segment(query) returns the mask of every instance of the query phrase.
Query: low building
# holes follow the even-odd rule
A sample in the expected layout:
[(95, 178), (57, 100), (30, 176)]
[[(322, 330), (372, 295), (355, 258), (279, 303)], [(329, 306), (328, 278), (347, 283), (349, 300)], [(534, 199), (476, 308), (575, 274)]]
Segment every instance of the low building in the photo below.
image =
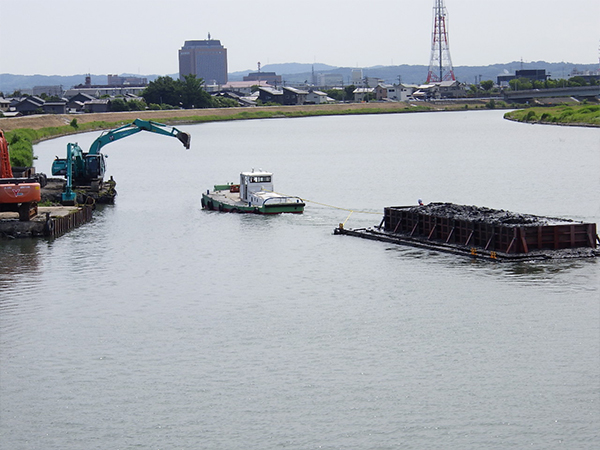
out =
[(466, 96), (465, 85), (457, 81), (448, 80), (448, 81), (438, 82), (419, 86), (417, 90), (411, 95), (415, 98), (421, 100), (432, 100), (446, 98), (462, 98)]
[(256, 106), (256, 97), (250, 97), (242, 95), (242, 94), (230, 91), (221, 91), (216, 93), (212, 94), (213, 97), (220, 97), (229, 99), (233, 100), (237, 102), (239, 106), (244, 107), (251, 107)]
[(95, 99), (88, 101), (84, 102), (84, 111), (87, 112), (92, 113), (109, 112), (110, 110), (111, 101), (107, 99)]
[(306, 99), (305, 102), (309, 104), (323, 104), (333, 102), (333, 101), (334, 100), (327, 96), (327, 94), (321, 91), (317, 90), (312, 90), (306, 95)]
[(413, 92), (416, 90), (416, 86), (399, 84), (397, 85), (391, 85), (386, 88), (386, 98), (391, 101), (409, 101), (412, 97)]
[(382, 85), (381, 83), (376, 86), (375, 91), (375, 97), (377, 101), (389, 100), (388, 99), (388, 92), (392, 92), (395, 90), (394, 89), (393, 85), (383, 84)]
[(123, 86), (127, 85), (142, 86), (147, 86), (148, 84), (147, 78), (139, 77), (125, 77), (119, 76), (115, 74), (107, 74), (107, 84), (110, 86)]
[(265, 80), (261, 81), (230, 81), (225, 84), (221, 86), (217, 85), (205, 86), (205, 90), (208, 92), (229, 91), (232, 91), (248, 95), (252, 93), (252, 89), (256, 87), (269, 87), (269, 84)]
[(295, 88), (291, 87), (283, 87), (283, 105), (302, 105), (306, 103), (306, 98), (309, 93), (308, 91)]
[(34, 96), (39, 96), (45, 94), (50, 97), (62, 97), (64, 91), (60, 85), (53, 86), (34, 86), (32, 90)]
[(320, 73), (316, 75), (317, 81), (318, 86), (323, 87), (328, 87), (339, 86), (343, 85), (343, 74), (326, 74)]
[(8, 112), (11, 103), (10, 99), (0, 98), (0, 111), (4, 112)]
[(546, 73), (545, 69), (521, 69), (523, 70), (518, 70), (513, 74), (506, 74), (498, 75), (497, 80), (497, 84), (501, 86), (507, 86), (510, 80), (524, 78), (533, 81), (545, 81), (550, 77)]
[(375, 94), (375, 88), (357, 88), (353, 91), (354, 97), (354, 101), (357, 102), (363, 102), (369, 100), (370, 98), (374, 98)]
[(246, 76), (243, 77), (243, 81), (252, 81), (256, 82), (260, 81), (264, 81), (268, 84), (273, 86), (282, 85), (282, 79), (281, 75), (278, 75), (274, 72), (253, 72), (255, 73), (250, 73)]
[(15, 111), (25, 115), (35, 114), (43, 111), (44, 100), (38, 97), (33, 96), (29, 96), (18, 100), (11, 106)]
[(466, 97), (466, 92), (465, 85), (458, 81), (454, 81), (451, 80), (447, 81), (443, 81), (440, 83), (435, 83), (439, 85), (441, 98), (462, 98)]
[(276, 103), (283, 104), (283, 95), (284, 95), (283, 91), (268, 87), (259, 87), (259, 100), (263, 103)]
[(43, 112), (46, 114), (67, 114), (67, 101), (55, 101), (53, 102), (45, 102), (43, 105)]
[(66, 91), (65, 96), (66, 98), (70, 99), (80, 93), (88, 95), (94, 98), (99, 98), (103, 96), (108, 96), (112, 97), (125, 96), (132, 94), (136, 96), (141, 96), (146, 88), (146, 86), (87, 86), (83, 85), (74, 87)]
[(79, 112), (83, 112), (85, 108), (85, 102), (88, 102), (94, 100), (94, 97), (88, 95), (83, 93), (79, 93), (69, 99), (66, 106), (69, 111)]

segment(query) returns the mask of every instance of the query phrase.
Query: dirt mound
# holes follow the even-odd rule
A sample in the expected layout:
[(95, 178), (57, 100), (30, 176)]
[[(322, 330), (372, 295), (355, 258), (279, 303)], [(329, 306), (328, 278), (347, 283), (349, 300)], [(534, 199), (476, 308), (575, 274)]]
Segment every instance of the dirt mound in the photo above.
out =
[(562, 219), (516, 213), (508, 211), (475, 206), (461, 205), (440, 202), (412, 208), (411, 211), (443, 218), (455, 219), (499, 226), (531, 226), (554, 225), (562, 223), (569, 223), (574, 221), (567, 219)]

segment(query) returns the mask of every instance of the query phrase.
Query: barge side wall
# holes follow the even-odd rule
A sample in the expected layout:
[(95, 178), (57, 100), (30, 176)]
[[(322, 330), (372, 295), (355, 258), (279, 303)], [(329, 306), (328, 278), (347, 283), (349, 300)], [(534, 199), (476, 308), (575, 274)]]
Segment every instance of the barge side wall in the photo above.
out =
[(553, 250), (583, 247), (597, 248), (597, 235), (596, 224), (575, 222), (565, 224), (549, 225), (507, 226), (442, 217), (414, 211), (414, 208), (398, 207), (385, 207), (384, 212), (384, 231), (395, 233), (453, 244), (482, 248), (488, 250), (506, 253), (527, 253), (533, 250)]

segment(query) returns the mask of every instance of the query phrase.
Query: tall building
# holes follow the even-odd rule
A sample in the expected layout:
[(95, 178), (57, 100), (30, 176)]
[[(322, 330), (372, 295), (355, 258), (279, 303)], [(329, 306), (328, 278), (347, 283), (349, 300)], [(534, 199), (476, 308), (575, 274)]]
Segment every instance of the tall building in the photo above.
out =
[(185, 75), (194, 74), (198, 78), (202, 78), (206, 84), (226, 84), (228, 80), (227, 73), (227, 49), (222, 46), (219, 40), (212, 40), (209, 33), (207, 40), (197, 40), (185, 41), (184, 45), (179, 51), (179, 75), (181, 80)]

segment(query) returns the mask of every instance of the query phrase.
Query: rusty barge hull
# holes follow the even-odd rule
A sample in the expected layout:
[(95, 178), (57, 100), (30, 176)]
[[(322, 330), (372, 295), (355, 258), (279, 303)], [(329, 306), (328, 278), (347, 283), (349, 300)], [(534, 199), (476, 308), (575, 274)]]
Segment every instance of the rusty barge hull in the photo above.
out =
[(357, 229), (345, 229), (341, 226), (335, 230), (335, 234), (343, 234), (370, 239), (470, 256), (502, 260), (547, 259), (560, 258), (593, 257), (600, 256), (596, 224), (579, 222), (568, 219), (562, 219), (514, 213), (502, 210), (444, 203), (434, 203), (427, 205), (415, 207), (402, 206), (385, 207), (383, 219), (378, 227)]

